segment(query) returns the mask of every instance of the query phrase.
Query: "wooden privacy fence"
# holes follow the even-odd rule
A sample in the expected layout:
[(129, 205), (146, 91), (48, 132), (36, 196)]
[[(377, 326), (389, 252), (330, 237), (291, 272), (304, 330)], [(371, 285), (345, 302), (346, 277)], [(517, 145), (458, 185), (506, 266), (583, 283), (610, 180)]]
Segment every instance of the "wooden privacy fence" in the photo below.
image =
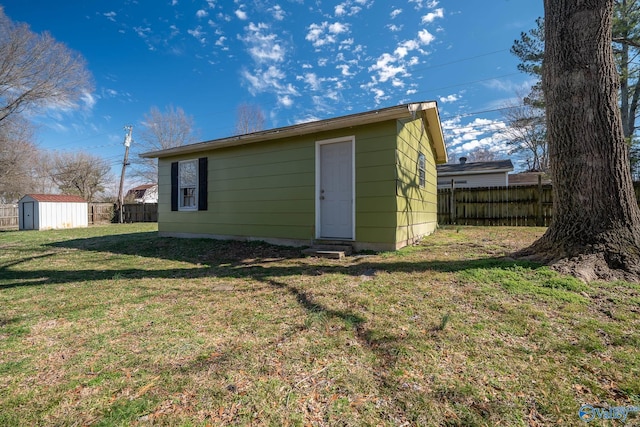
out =
[(123, 204), (123, 222), (127, 223), (140, 222), (157, 222), (158, 216), (158, 203), (147, 203), (143, 204)]
[(114, 215), (114, 203), (89, 203), (88, 210), (88, 224), (101, 224), (108, 223), (112, 222)]
[(10, 204), (8, 205), (0, 205), (0, 229), (17, 229), (19, 226), (19, 222), (18, 205)]
[(450, 188), (438, 190), (438, 224), (514, 226), (549, 226), (553, 215), (552, 185), (543, 185), (500, 187), (466, 188)]
[[(549, 226), (553, 216), (552, 184), (536, 184), (538, 185), (501, 187), (465, 188), (447, 188), (438, 190), (438, 223), (444, 225), (485, 225), (526, 226)], [(634, 187), (636, 199), (640, 199), (640, 182), (634, 182)]]

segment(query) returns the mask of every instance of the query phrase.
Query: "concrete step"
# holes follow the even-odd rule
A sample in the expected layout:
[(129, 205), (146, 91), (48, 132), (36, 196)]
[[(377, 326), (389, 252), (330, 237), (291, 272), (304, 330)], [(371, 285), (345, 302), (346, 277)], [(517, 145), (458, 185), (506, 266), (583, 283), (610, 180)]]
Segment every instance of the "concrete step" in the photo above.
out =
[(303, 250), (302, 253), (309, 256), (314, 256), (335, 259), (343, 259), (344, 257), (352, 254), (353, 250), (351, 246), (345, 245), (318, 244)]
[(320, 250), (306, 249), (302, 251), (304, 255), (311, 256), (320, 257), (322, 258), (341, 259), (345, 258), (346, 254), (342, 251), (332, 251)]

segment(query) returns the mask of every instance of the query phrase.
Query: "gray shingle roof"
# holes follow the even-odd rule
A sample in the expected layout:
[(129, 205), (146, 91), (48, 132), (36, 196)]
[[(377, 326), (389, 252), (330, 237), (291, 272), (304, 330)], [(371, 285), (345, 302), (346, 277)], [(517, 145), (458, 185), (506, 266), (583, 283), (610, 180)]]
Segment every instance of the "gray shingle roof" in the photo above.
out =
[(437, 165), (437, 172), (439, 176), (453, 174), (476, 173), (504, 172), (513, 171), (514, 167), (510, 159), (506, 160), (477, 162), (472, 162), (445, 164)]

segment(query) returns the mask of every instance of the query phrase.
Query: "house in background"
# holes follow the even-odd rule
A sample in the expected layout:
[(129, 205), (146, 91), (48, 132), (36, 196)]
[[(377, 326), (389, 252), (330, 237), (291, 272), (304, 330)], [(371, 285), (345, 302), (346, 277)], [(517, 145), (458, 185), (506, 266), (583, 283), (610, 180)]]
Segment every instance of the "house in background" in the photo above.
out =
[(435, 101), (409, 104), (172, 148), (143, 154), (142, 158), (159, 158), (159, 234), (163, 236), (250, 240), (260, 240), (272, 243), (301, 246), (328, 241), (346, 243), (356, 250), (393, 250), (409, 244), (434, 231), (437, 224), (437, 188), (436, 165), (448, 161), (437, 106)]
[(132, 200), (136, 203), (146, 204), (147, 203), (158, 203), (158, 188), (157, 184), (144, 184), (133, 188), (128, 191), (125, 197), (126, 200)]
[(550, 177), (547, 173), (543, 172), (523, 172), (515, 174), (509, 174), (509, 186), (523, 186), (538, 185), (539, 183), (543, 185), (550, 185), (551, 181)]
[(459, 163), (447, 164), (442, 164), (437, 166), (438, 183), (438, 189), (445, 188), (462, 188), (509, 186), (508, 174), (514, 170), (511, 160), (507, 160), (476, 162), (467, 162), (466, 157), (461, 157)]
[(19, 230), (41, 230), (67, 228), (88, 227), (88, 203), (79, 196), (65, 195), (39, 194), (27, 194), (19, 200)]

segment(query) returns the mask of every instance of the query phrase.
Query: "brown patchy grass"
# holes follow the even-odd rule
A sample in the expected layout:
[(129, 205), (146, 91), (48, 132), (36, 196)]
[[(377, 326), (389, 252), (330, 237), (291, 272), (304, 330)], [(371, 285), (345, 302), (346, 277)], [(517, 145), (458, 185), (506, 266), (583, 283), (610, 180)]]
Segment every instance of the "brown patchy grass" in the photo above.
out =
[(535, 264), (514, 261), (504, 256), (530, 243), (545, 230), (538, 228), (469, 227), (442, 229), (419, 244), (397, 252), (355, 256), (342, 261), (300, 257), (300, 250), (262, 244), (157, 238), (154, 225), (141, 224), (58, 231), (0, 233), (0, 425), (418, 425), (423, 426), (514, 425), (583, 425), (577, 414), (581, 404), (640, 407), (640, 337), (637, 332), (640, 316), (640, 286), (623, 282), (584, 283)]

